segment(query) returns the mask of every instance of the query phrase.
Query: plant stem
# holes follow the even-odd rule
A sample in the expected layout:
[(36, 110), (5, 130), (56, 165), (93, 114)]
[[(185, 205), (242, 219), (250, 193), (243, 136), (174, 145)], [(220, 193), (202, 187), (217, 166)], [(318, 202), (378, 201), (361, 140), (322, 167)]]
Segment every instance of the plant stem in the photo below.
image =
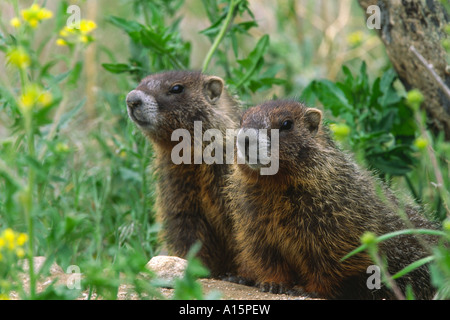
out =
[[(25, 219), (27, 223), (28, 227), (28, 236), (29, 240), (28, 251), (29, 271), (30, 285), (30, 296), (32, 300), (36, 293), (36, 280), (35, 276), (33, 260), (34, 256), (34, 229), (32, 212), (33, 210), (33, 195), (35, 179), (35, 171), (32, 165), (29, 165), (28, 178), (28, 185), (26, 189), (25, 214)], [(28, 110), (25, 114), (26, 129), (28, 149), (28, 155), (31, 159), (35, 159), (35, 148), (33, 122), (33, 118), (32, 110)]]
[(423, 137), (427, 140), (428, 144), (426, 149), (430, 161), (432, 166), (436, 181), (435, 186), (438, 192), (442, 199), (444, 206), (446, 210), (446, 214), (447, 218), (450, 218), (450, 208), (449, 210), (450, 201), (448, 198), (449, 193), (444, 188), (444, 181), (442, 173), (439, 167), (438, 161), (434, 150), (432, 146), (433, 141), (429, 133), (426, 129), (423, 120), (418, 110), (415, 114), (415, 119)]
[(372, 253), (371, 251), (372, 258), (376, 264), (381, 270), (382, 274), (384, 275), (384, 279), (386, 283), (394, 293), (398, 300), (405, 300), (405, 297), (402, 292), (396, 284), (391, 275), (390, 275), (381, 258), (377, 252), (376, 248), (373, 248)]
[(226, 18), (222, 27), (215, 39), (206, 57), (203, 65), (202, 72), (206, 71), (212, 58), (220, 43), (223, 39), (234, 17), (234, 15), (235, 9), (240, 0), (231, 0)]
[(433, 67), (433, 65), (428, 62), (417, 50), (412, 44), (409, 49), (411, 50), (416, 57), (423, 65), (435, 81), (440, 87), (444, 94), (449, 98), (450, 98), (450, 88), (445, 84), (443, 80), (436, 72)]
[[(56, 134), (60, 125), (60, 121), (66, 110), (67, 105), (69, 100), (70, 100), (68, 92), (64, 92), (62, 101), (60, 102), (58, 107), (53, 118), (52, 124), (46, 137), (46, 141), (52, 141)], [(77, 45), (74, 51), (72, 64), (69, 68), (69, 70), (73, 71), (77, 63), (80, 52), (80, 47), (81, 46)], [(48, 145), (43, 143), (38, 159), (42, 161), (44, 157), (47, 150)], [(66, 90), (68, 91), (72, 89), (70, 86), (65, 86)]]

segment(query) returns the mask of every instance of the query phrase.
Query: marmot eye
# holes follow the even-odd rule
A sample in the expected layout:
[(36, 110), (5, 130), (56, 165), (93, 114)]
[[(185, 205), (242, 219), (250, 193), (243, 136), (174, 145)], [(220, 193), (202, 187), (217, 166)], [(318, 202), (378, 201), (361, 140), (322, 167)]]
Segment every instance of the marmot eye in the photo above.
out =
[(170, 88), (169, 92), (175, 94), (179, 94), (183, 92), (184, 88), (182, 85), (178, 85), (178, 84)]
[(293, 126), (293, 122), (291, 120), (287, 120), (283, 122), (280, 127), (280, 131), (285, 130), (290, 130), (292, 127)]

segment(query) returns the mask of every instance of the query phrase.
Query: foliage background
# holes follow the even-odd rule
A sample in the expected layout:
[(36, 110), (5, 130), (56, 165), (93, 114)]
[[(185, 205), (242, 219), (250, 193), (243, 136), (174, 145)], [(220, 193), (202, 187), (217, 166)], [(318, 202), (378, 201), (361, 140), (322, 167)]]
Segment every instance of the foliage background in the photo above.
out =
[[(411, 196), (427, 206), (430, 217), (442, 220), (448, 215), (449, 161), (450, 146), (440, 137), (424, 135), (426, 122), (425, 116), (411, 108), (405, 91), (391, 70), (382, 44), (374, 32), (366, 27), (364, 14), (356, 1), (294, 0), (281, 1), (255, 0), (250, 1), (196, 0), (146, 1), (142, 0), (98, 1), (34, 1), (53, 12), (53, 18), (44, 21), (35, 29), (20, 34), (8, 23), (16, 14), (17, 8), (26, 9), (35, 2), (10, 0), (0, 2), (0, 88), (0, 231), (9, 228), (31, 234), (28, 255), (47, 256), (49, 265), (54, 260), (65, 269), (70, 265), (78, 265), (85, 274), (83, 288), (112, 299), (116, 297), (121, 273), (145, 296), (156, 294), (152, 285), (135, 277), (144, 267), (146, 262), (162, 248), (157, 236), (159, 225), (154, 216), (154, 183), (151, 164), (152, 148), (129, 120), (126, 112), (125, 97), (145, 75), (163, 70), (182, 68), (201, 70), (227, 15), (230, 2), (237, 4), (237, 10), (228, 32), (216, 48), (205, 72), (225, 78), (231, 92), (239, 95), (245, 107), (276, 97), (292, 97), (322, 108), (343, 148), (355, 153), (358, 161), (372, 169), (385, 181), (394, 186), (400, 195)], [(7, 62), (7, 49), (17, 43), (17, 38), (33, 58), (26, 74), (52, 94), (53, 102), (48, 111), (33, 114), (33, 132), (30, 136), (17, 105), (23, 88), (16, 69)], [(85, 46), (58, 46), (57, 41), (68, 17), (66, 9), (71, 3), (81, 7), (81, 18), (95, 21), (94, 41)], [(73, 298), (75, 292), (51, 287), (42, 297)], [(4, 283), (0, 287), (0, 294), (8, 294), (12, 289), (20, 291), (23, 297), (38, 297), (37, 293), (27, 293), (18, 286)], [(203, 297), (198, 291), (180, 290), (177, 297)], [(441, 189), (435, 187), (437, 170), (444, 179)], [(204, 270), (193, 262), (192, 274), (204, 274)], [(30, 155), (29, 138), (35, 139), (36, 153)], [(31, 207), (27, 217), (26, 195), (29, 195)], [(446, 279), (448, 270), (442, 267), (440, 273)], [(437, 164), (430, 160), (430, 152), (437, 158)], [(193, 281), (188, 274), (185, 281)]]

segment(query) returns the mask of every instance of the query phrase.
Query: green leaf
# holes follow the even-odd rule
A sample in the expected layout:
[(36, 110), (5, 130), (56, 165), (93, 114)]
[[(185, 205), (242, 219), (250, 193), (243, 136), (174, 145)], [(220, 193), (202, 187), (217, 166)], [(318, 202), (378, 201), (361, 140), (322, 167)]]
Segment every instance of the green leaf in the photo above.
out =
[(353, 108), (349, 103), (343, 91), (334, 83), (328, 80), (315, 80), (314, 83), (314, 92), (317, 97), (322, 104), (327, 108), (331, 109), (333, 116), (338, 116), (342, 113), (349, 112), (353, 113)]
[(107, 21), (118, 27), (123, 30), (129, 34), (134, 32), (138, 32), (142, 29), (142, 25), (134, 21), (129, 21), (125, 19), (113, 16), (107, 17)]
[(207, 36), (213, 38), (217, 35), (220, 30), (222, 23), (226, 17), (227, 16), (227, 12), (224, 12), (219, 18), (219, 19), (206, 29), (199, 31), (199, 33)]
[(120, 166), (119, 171), (121, 176), (125, 181), (129, 180), (128, 181), (139, 183), (142, 183), (142, 176), (138, 173), (134, 171), (127, 168), (121, 167)]
[(70, 120), (75, 119), (76, 114), (77, 114), (84, 105), (87, 100), (85, 96), (84, 98), (80, 100), (77, 104), (77, 105), (67, 112), (63, 114), (58, 124), (58, 129), (64, 127)]
[(363, 61), (360, 68), (360, 74), (359, 74), (357, 86), (364, 92), (367, 92), (368, 90), (369, 85), (369, 81), (367, 73), (367, 66), (365, 62), (366, 61)]
[(434, 260), (435, 257), (433, 256), (429, 256), (424, 258), (423, 258), (416, 261), (412, 263), (398, 272), (396, 274), (392, 275), (392, 279), (394, 279), (394, 280), (401, 277), (410, 272)]
[(102, 66), (104, 68), (110, 72), (113, 73), (122, 73), (136, 70), (137, 69), (133, 67), (126, 64), (121, 63), (117, 64), (111, 64), (103, 63)]
[(260, 38), (255, 47), (246, 59), (236, 61), (240, 64), (240, 65), (246, 69), (245, 75), (240, 81), (237, 85), (237, 89), (243, 85), (255, 74), (258, 69), (262, 67), (263, 61), (263, 57), (268, 47), (269, 43), (269, 37), (267, 34)]
[(398, 103), (402, 98), (396, 91), (394, 87), (392, 85), (396, 77), (396, 73), (393, 69), (389, 69), (388, 71), (384, 73), (380, 80), (380, 90), (382, 94), (378, 99), (379, 104), (383, 107), (385, 107), (392, 104)]
[[(430, 235), (445, 237), (446, 239), (447, 235), (445, 232), (436, 230), (424, 229), (406, 229), (397, 231), (385, 234), (376, 238), (376, 243), (379, 243), (398, 236), (405, 235), (411, 235), (415, 234)], [(345, 260), (354, 255), (368, 248), (367, 244), (362, 244), (362, 245), (358, 247), (343, 257), (340, 261), (341, 261)]]
[[(81, 72), (83, 67), (83, 61), (78, 61), (70, 72), (67, 84), (70, 85), (75, 86), (77, 83), (80, 77)], [(62, 81), (61, 79), (60, 81)]]
[(314, 88), (315, 83), (313, 82), (312, 82), (306, 86), (303, 90), (300, 96), (300, 100), (304, 103), (309, 106), (314, 106), (317, 99)]

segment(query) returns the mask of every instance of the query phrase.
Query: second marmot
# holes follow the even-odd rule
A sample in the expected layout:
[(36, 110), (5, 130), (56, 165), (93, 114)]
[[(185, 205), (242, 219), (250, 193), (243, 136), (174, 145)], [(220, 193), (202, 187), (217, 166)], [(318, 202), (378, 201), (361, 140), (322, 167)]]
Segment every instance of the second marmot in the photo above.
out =
[[(233, 215), (237, 241), (240, 251), (238, 260), (242, 263), (241, 273), (252, 276), (263, 288), (278, 292), (286, 291), (296, 287), (324, 298), (341, 299), (363, 299), (394, 298), (391, 291), (384, 287), (372, 290), (367, 287), (367, 268), (374, 263), (365, 251), (341, 262), (344, 256), (359, 246), (361, 237), (367, 230), (379, 235), (409, 227), (398, 215), (401, 206), (389, 190), (380, 186), (370, 173), (360, 167), (348, 156), (336, 147), (327, 130), (322, 124), (322, 113), (318, 109), (308, 108), (297, 101), (271, 101), (250, 109), (242, 116), (241, 127), (243, 132), (249, 129), (267, 129), (269, 138), (271, 129), (279, 129), (279, 169), (275, 175), (260, 175), (261, 164), (237, 164), (230, 180), (229, 191), (234, 209)], [(404, 235), (379, 244), (380, 254), (386, 257), (389, 273), (394, 274), (411, 263), (429, 255), (417, 236)], [(423, 266), (396, 280), (403, 293), (410, 284), (417, 299), (432, 299), (434, 290), (430, 282), (428, 266)], [(435, 228), (434, 224), (425, 219), (411, 206), (405, 206), (405, 212), (416, 228)], [(250, 146), (238, 142), (238, 152), (248, 151)]]

